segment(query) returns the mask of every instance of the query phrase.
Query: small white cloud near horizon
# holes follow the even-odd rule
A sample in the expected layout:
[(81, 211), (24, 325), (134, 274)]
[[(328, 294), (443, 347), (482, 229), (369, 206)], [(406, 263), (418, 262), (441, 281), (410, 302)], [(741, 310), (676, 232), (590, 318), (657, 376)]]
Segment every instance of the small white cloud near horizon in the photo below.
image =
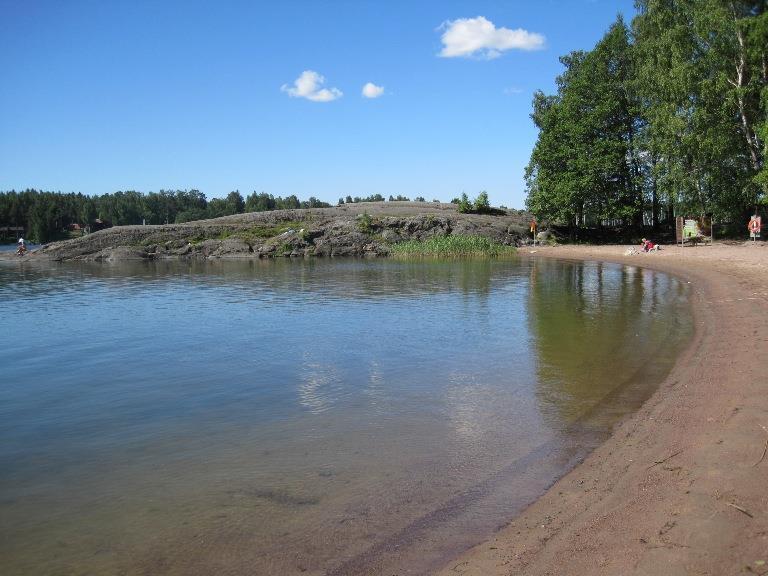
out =
[(512, 30), (502, 27), (498, 28), (490, 21), (481, 15), (475, 18), (464, 18), (444, 22), (439, 29), (445, 29), (440, 39), (444, 46), (438, 56), (447, 58), (475, 56), (486, 59), (498, 58), (502, 52), (512, 49), (528, 51), (543, 49), (545, 42), (545, 37), (539, 33), (529, 32), (520, 28)]
[(378, 86), (371, 82), (367, 82), (362, 89), (362, 94), (365, 98), (374, 99), (379, 97), (384, 94), (384, 86)]
[(511, 95), (520, 94), (524, 92), (525, 91), (521, 88), (515, 87), (508, 87), (503, 89), (503, 93), (507, 95)]
[(321, 88), (325, 82), (325, 78), (317, 72), (310, 70), (306, 70), (294, 81), (293, 86), (285, 84), (281, 87), (281, 91), (286, 92), (290, 97), (303, 98), (317, 102), (327, 102), (335, 100), (343, 96), (343, 94), (338, 88)]

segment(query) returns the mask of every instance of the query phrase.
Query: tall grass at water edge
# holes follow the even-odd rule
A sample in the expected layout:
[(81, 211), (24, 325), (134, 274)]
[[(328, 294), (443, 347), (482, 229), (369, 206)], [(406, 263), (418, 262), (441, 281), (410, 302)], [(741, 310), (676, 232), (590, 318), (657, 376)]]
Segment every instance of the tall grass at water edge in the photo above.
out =
[(396, 244), (391, 247), (391, 253), (396, 258), (457, 258), (500, 257), (513, 255), (516, 251), (514, 247), (504, 245), (484, 237), (472, 235), (450, 235), (430, 238), (424, 241), (412, 240)]

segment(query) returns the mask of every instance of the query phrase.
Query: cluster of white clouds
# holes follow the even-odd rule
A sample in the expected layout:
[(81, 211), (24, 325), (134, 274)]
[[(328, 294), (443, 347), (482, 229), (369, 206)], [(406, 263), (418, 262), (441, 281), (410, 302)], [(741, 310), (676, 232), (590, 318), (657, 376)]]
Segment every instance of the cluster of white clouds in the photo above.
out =
[(470, 57), (475, 56), (487, 59), (492, 59), (500, 56), (502, 52), (513, 49), (528, 51), (542, 49), (546, 43), (543, 35), (527, 31), (520, 28), (512, 30), (502, 27), (497, 28), (491, 21), (482, 16), (474, 18), (466, 18), (444, 22), (439, 29), (444, 29), (441, 39), (443, 47), (439, 55), (446, 58), (457, 57)]
[[(317, 102), (327, 102), (335, 100), (343, 96), (343, 92), (337, 88), (324, 88), (325, 81), (325, 77), (313, 70), (305, 70), (291, 85), (285, 84), (281, 86), (281, 91), (286, 92), (289, 96), (297, 98), (303, 98)], [(371, 99), (381, 97), (384, 93), (384, 87), (368, 82), (362, 87), (362, 95), (366, 98)]]
[[(543, 49), (545, 44), (545, 37), (538, 33), (530, 32), (520, 28), (512, 30), (504, 27), (497, 27), (489, 20), (482, 16), (471, 18), (463, 18), (444, 22), (438, 29), (443, 31), (441, 38), (443, 47), (439, 54), (440, 57), (449, 58), (460, 57), (490, 59), (499, 57), (503, 52), (514, 49), (528, 51)], [(291, 85), (285, 84), (281, 86), (281, 91), (286, 92), (290, 97), (303, 98), (317, 102), (328, 102), (339, 99), (344, 93), (336, 87), (324, 88), (325, 77), (313, 70), (305, 70)], [(380, 98), (385, 92), (385, 88), (368, 81), (362, 88), (361, 95), (368, 99)], [(522, 92), (519, 88), (508, 88), (503, 91), (507, 94), (514, 94)]]
[(362, 91), (362, 95), (367, 98), (372, 99), (380, 97), (384, 94), (384, 86), (378, 86), (370, 82), (368, 82), (363, 86)]
[(336, 100), (344, 95), (338, 88), (321, 88), (325, 82), (325, 78), (317, 72), (310, 70), (306, 70), (294, 81), (292, 86), (285, 84), (281, 87), (281, 91), (287, 92), (289, 96), (299, 98), (305, 98), (312, 101), (321, 102), (326, 102)]

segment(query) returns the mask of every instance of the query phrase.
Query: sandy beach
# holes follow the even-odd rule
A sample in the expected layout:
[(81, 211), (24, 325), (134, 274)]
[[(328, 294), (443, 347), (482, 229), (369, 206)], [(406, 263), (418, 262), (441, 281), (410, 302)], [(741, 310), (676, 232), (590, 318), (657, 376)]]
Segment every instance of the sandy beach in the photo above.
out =
[(622, 574), (673, 575), (768, 574), (768, 293), (768, 248), (765, 244), (717, 243), (713, 246), (665, 247), (661, 252), (626, 256), (627, 246), (569, 246), (520, 249), (527, 257), (599, 260), (642, 266), (676, 275), (694, 286), (693, 310), (696, 328), (694, 340), (655, 394), (636, 414), (616, 427), (612, 437), (495, 536), (448, 563), (439, 575), (617, 575)]

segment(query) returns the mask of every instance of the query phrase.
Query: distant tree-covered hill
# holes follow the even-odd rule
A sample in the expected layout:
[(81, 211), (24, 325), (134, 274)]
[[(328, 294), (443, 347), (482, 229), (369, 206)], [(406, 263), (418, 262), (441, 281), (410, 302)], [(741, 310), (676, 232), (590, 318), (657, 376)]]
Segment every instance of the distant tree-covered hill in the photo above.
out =
[(42, 243), (62, 237), (68, 228), (93, 227), (98, 220), (100, 225), (120, 225), (177, 223), (243, 213), (284, 209), (329, 207), (330, 205), (313, 197), (303, 202), (293, 195), (284, 198), (265, 193), (252, 193), (246, 199), (237, 191), (230, 192), (226, 197), (207, 200), (205, 194), (197, 190), (163, 190), (146, 194), (135, 191), (123, 191), (97, 196), (89, 196), (78, 193), (58, 193), (30, 189), (22, 191), (0, 192), (0, 228), (23, 228), (25, 235), (32, 241)]
[[(10, 240), (19, 229), (33, 242), (43, 243), (65, 237), (71, 228), (94, 229), (114, 225), (123, 225), (181, 223), (251, 212), (262, 212), (289, 209), (328, 208), (330, 204), (311, 197), (307, 200), (300, 200), (294, 194), (284, 198), (263, 192), (253, 192), (244, 199), (239, 191), (230, 192), (225, 198), (208, 199), (200, 190), (163, 190), (156, 192), (119, 191), (98, 196), (89, 196), (78, 193), (63, 193), (28, 189), (23, 191), (0, 192), (0, 240)], [(349, 196), (339, 199), (338, 205), (385, 201), (379, 193), (367, 197)], [(410, 201), (406, 196), (389, 197), (389, 201)], [(416, 197), (415, 201), (425, 202), (424, 197)]]

